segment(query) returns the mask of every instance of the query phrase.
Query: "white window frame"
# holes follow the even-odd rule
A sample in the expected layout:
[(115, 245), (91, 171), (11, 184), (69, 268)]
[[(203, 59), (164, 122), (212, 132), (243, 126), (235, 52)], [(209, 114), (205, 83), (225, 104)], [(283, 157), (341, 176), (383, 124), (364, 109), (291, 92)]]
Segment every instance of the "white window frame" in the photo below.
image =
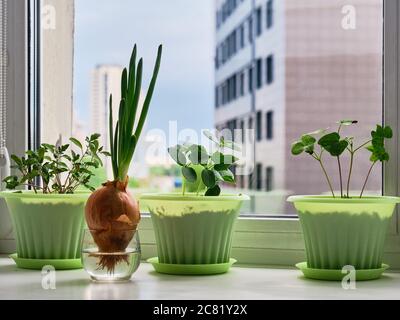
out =
[[(238, 219), (234, 235), (232, 256), (238, 259), (240, 264), (250, 265), (291, 266), (298, 262), (305, 260), (304, 243), (300, 224), (297, 218), (290, 217), (256, 216), (243, 216)], [(400, 15), (400, 3), (396, 0), (384, 0), (384, 91), (383, 95), (384, 107), (383, 116), (386, 124), (390, 125), (394, 131), (394, 137), (388, 145), (392, 160), (383, 168), (384, 184), (384, 195), (399, 195), (399, 173), (400, 160), (399, 153), (400, 115), (398, 111), (400, 92), (399, 80), (400, 76), (400, 27), (398, 22)], [(26, 145), (26, 115), (26, 95), (24, 97), (20, 88), (26, 88), (26, 56), (21, 53), (26, 52), (26, 29), (21, 21), (26, 15), (24, 7), (25, 0), (8, 0), (10, 4), (10, 20), (15, 22), (12, 26), (13, 31), (10, 43), (10, 98), (9, 123), (11, 123), (8, 136), (8, 145), (11, 152), (22, 152)], [(397, 209), (390, 228), (386, 245), (384, 261), (394, 269), (400, 269), (400, 221)], [(143, 215), (140, 228), (143, 257), (145, 259), (156, 255), (156, 249), (155, 238), (151, 221), (149, 215)]]

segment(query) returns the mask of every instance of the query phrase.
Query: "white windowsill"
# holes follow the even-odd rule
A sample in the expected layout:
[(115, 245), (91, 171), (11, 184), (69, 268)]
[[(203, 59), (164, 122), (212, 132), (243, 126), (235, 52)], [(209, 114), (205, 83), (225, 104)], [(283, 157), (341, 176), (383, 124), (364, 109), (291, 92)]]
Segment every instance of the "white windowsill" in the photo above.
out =
[(365, 282), (358, 282), (356, 290), (343, 290), (340, 282), (328, 282), (302, 279), (299, 270), (289, 269), (280, 269), (233, 267), (229, 273), (223, 275), (209, 276), (173, 276), (156, 274), (148, 263), (142, 263), (131, 282), (114, 284), (94, 283), (90, 281), (88, 276), (84, 270), (58, 271), (56, 275), (56, 290), (44, 290), (41, 285), (41, 271), (17, 269), (13, 261), (5, 256), (0, 256), (0, 299), (134, 299), (170, 299), (175, 300), (200, 299), (235, 299), (239, 300), (248, 299), (378, 299), (398, 299), (398, 289), (400, 285), (400, 273), (388, 273), (380, 280)]

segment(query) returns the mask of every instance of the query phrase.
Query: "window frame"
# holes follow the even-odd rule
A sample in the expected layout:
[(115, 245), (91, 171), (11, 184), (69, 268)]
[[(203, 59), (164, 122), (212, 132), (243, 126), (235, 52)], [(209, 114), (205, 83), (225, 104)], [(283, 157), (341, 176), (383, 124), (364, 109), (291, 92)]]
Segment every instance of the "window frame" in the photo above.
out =
[[(272, 265), (290, 266), (305, 259), (303, 238), (300, 224), (297, 216), (242, 215), (238, 220), (234, 234), (232, 256), (238, 259), (240, 264), (255, 265)], [(384, 5), (384, 62), (383, 119), (387, 125), (391, 125), (394, 131), (394, 137), (387, 146), (392, 158), (390, 162), (384, 165), (383, 171), (384, 181), (383, 192), (387, 195), (398, 195), (400, 188), (399, 170), (400, 164), (399, 150), (400, 120), (399, 104), (400, 94), (400, 27), (398, 23), (400, 15), (400, 3), (396, 0), (385, 0)], [(20, 20), (27, 21), (26, 1), (19, 1), (11, 0), (10, 5), (13, 9), (10, 14), (12, 38), (10, 42), (10, 68), (9, 105), (13, 107), (8, 112), (10, 126), (8, 134), (9, 140), (8, 145), (11, 152), (19, 152), (24, 151), (28, 141), (27, 120), (28, 83), (27, 60), (28, 47), (27, 42), (27, 27)], [(396, 210), (391, 225), (385, 249), (385, 261), (394, 269), (400, 269), (400, 238), (399, 234), (400, 226), (399, 211)], [(155, 238), (149, 214), (144, 214), (139, 228), (141, 236), (143, 259), (156, 255), (156, 249)]]

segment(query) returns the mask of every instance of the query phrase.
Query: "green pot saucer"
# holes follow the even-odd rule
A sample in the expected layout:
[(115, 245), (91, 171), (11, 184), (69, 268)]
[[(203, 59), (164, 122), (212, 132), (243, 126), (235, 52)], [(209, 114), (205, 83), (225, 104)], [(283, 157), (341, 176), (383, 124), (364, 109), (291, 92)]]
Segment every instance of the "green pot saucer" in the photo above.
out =
[(40, 270), (46, 265), (53, 266), (57, 270), (81, 269), (82, 267), (81, 258), (75, 259), (37, 259), (19, 258), (16, 252), (8, 257), (12, 258), (15, 262), (18, 268)]
[(209, 275), (226, 273), (230, 268), (237, 260), (231, 258), (229, 262), (225, 263), (215, 264), (173, 264), (159, 263), (158, 257), (154, 257), (147, 260), (147, 262), (152, 264), (156, 272), (165, 274), (180, 275)]
[[(343, 277), (349, 273), (342, 273), (342, 270), (328, 269), (316, 269), (307, 267), (307, 262), (296, 263), (296, 267), (301, 270), (305, 277), (311, 279), (321, 280), (336, 281), (342, 281)], [(361, 281), (372, 280), (380, 278), (384, 271), (390, 267), (386, 264), (382, 264), (382, 267), (377, 269), (362, 269), (356, 270), (356, 280)]]

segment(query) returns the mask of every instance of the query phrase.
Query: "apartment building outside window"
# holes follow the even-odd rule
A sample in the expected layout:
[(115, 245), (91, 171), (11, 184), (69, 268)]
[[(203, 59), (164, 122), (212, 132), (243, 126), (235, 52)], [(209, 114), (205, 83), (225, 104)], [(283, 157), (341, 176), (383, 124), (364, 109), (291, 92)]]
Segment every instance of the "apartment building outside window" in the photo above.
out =
[(273, 138), (273, 111), (270, 111), (266, 113), (266, 136), (267, 140), (272, 140)]
[(248, 19), (248, 35), (249, 43), (252, 43), (253, 39), (253, 19), (251, 15)]
[(248, 176), (248, 189), (252, 190), (254, 187), (254, 183), (253, 185), (254, 179), (254, 173), (250, 173)]
[(266, 25), (267, 29), (270, 29), (273, 25), (273, 0), (269, 0), (267, 1), (266, 10)]
[(217, 86), (215, 89), (215, 108), (218, 108), (219, 106), (219, 89)]
[(261, 141), (262, 139), (262, 111), (258, 111), (256, 115), (256, 135), (257, 141)]
[(265, 183), (266, 183), (265, 187), (265, 191), (270, 192), (268, 191), (272, 191), (274, 187), (273, 184), (273, 167), (269, 166), (266, 168), (266, 172)]
[(244, 121), (243, 118), (240, 122), (241, 138), (243, 144), (245, 141), (245, 129), (244, 131), (245, 127)]
[(266, 59), (266, 82), (267, 84), (271, 84), (274, 80), (274, 59), (273, 55), (269, 55)]
[(256, 9), (256, 32), (257, 36), (260, 36), (262, 32), (262, 11), (261, 7), (260, 7)]
[(261, 190), (262, 188), (262, 164), (260, 163), (259, 162), (256, 166), (256, 188), (257, 190)]
[(240, 47), (240, 48), (244, 48), (245, 44), (245, 33), (244, 26), (243, 24), (239, 27)]
[(252, 65), (250, 68), (249, 66), (248, 73), (248, 88), (249, 92), (252, 92), (253, 90), (253, 69), (254, 69)]
[(245, 92), (245, 74), (243, 70), (240, 74), (240, 86), (239, 84), (240, 90), (240, 96), (244, 96)]
[(262, 84), (262, 60), (263, 59), (259, 58), (256, 63), (256, 84), (258, 89), (261, 88)]

